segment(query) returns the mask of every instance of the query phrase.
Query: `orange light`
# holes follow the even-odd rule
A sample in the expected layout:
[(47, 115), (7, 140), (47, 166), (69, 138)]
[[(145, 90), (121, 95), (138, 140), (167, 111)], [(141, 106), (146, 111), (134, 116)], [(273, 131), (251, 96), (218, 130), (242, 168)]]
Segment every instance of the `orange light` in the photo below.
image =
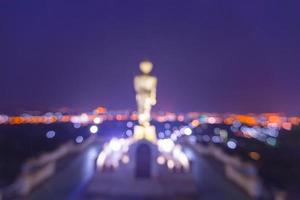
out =
[(157, 116), (157, 121), (160, 122), (165, 122), (166, 121), (164, 116)]
[(252, 158), (254, 160), (259, 160), (261, 157), (259, 153), (255, 152), (250, 152), (249, 154), (250, 158)]
[(273, 115), (269, 117), (269, 122), (271, 123), (275, 123), (279, 124), (280, 122), (281, 121), (279, 116)]
[(138, 120), (138, 115), (136, 114), (132, 114), (130, 118), (132, 118), (130, 119), (134, 121)]
[(289, 131), (292, 129), (292, 124), (289, 122), (285, 122), (283, 123), (282, 124), (282, 128)]
[(70, 120), (70, 116), (68, 115), (64, 115), (61, 119), (60, 121), (63, 122), (69, 122)]
[(296, 117), (290, 117), (289, 120), (293, 125), (299, 125), (300, 121), (300, 118)]
[(116, 117), (116, 120), (119, 120), (117, 121), (122, 120), (122, 115), (118, 114)]
[(238, 121), (239, 121), (244, 124), (246, 124), (250, 126), (253, 126), (257, 124), (257, 123), (256, 119), (252, 116), (246, 115), (237, 115), (236, 117)]
[(54, 123), (57, 122), (57, 117), (54, 116), (50, 117), (50, 121), (49, 119), (50, 123)]
[(191, 123), (192, 126), (194, 127), (198, 127), (200, 124), (199, 120), (193, 120)]
[(103, 107), (100, 107), (96, 108), (95, 112), (99, 114), (101, 114), (106, 113), (106, 109)]
[(11, 117), (9, 121), (10, 124), (14, 124), (13, 125), (22, 123), (22, 119), (20, 117), (16, 116), (12, 117)]
[(224, 119), (224, 123), (227, 125), (231, 125), (233, 123), (234, 119), (233, 117), (228, 117)]

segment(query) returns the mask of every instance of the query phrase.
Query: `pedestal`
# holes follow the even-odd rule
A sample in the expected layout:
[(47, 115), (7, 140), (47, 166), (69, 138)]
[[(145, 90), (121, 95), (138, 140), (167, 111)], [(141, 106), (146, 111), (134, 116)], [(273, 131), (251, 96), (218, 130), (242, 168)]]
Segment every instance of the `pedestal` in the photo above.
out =
[(156, 131), (155, 126), (149, 126), (143, 127), (145, 126), (136, 125), (138, 126), (134, 126), (134, 139), (139, 140), (144, 139), (148, 140), (152, 142), (155, 142), (156, 140)]

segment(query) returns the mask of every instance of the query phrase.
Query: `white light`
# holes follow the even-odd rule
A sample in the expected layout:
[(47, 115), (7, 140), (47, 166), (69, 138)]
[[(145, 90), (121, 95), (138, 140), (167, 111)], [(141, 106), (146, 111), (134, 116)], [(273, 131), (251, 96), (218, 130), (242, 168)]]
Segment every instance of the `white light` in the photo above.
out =
[(159, 138), (164, 138), (165, 136), (163, 132), (159, 132), (158, 135)]
[(93, 121), (95, 124), (100, 124), (102, 121), (103, 120), (99, 117), (95, 117)]
[(130, 160), (129, 159), (128, 155), (124, 155), (122, 158), (122, 162), (125, 164), (129, 163)]
[(162, 139), (158, 140), (158, 146), (160, 151), (171, 152), (175, 145), (173, 141), (170, 139)]
[(222, 136), (226, 138), (228, 136), (228, 132), (224, 129), (222, 129), (222, 131), (221, 129), (219, 133), (221, 137)]
[(174, 130), (173, 134), (177, 136), (178, 137), (182, 136), (181, 135), (181, 132), (178, 130)]
[(224, 140), (228, 138), (228, 133), (225, 129), (224, 131), (220, 131), (219, 133), (221, 138), (225, 139)]
[(76, 123), (80, 123), (80, 117), (78, 116), (72, 116), (70, 120), (71, 122), (75, 124)]
[(229, 140), (227, 143), (227, 147), (231, 149), (235, 149), (237, 146), (236, 142), (232, 141), (234, 140)]
[(133, 134), (132, 129), (131, 131), (130, 129), (126, 131), (126, 135), (129, 137), (131, 137)]
[(174, 141), (178, 140), (177, 139), (177, 135), (176, 134), (173, 134), (169, 137)]
[(71, 118), (71, 122), (74, 123), (88, 123), (89, 119), (89, 116), (85, 113), (83, 113), (79, 116), (72, 116)]
[(56, 134), (55, 131), (51, 130), (46, 133), (46, 137), (49, 139), (54, 138)]
[(189, 161), (185, 153), (181, 150), (181, 146), (180, 145), (176, 145), (173, 151), (173, 156), (178, 162), (179, 160), (180, 165), (184, 167), (184, 169), (188, 170), (189, 168)]
[(97, 166), (102, 168), (104, 164), (106, 157), (106, 155), (104, 151), (102, 151), (99, 155), (97, 159)]
[(89, 117), (86, 113), (82, 113), (80, 117), (82, 123), (87, 123), (89, 119)]
[(173, 156), (176, 158), (178, 158), (181, 153), (181, 146), (177, 145), (176, 145), (173, 150)]
[(184, 134), (189, 136), (190, 135), (192, 134), (192, 129), (188, 127), (185, 127), (183, 131)]
[(90, 131), (92, 134), (96, 134), (98, 131), (98, 127), (95, 125), (94, 125), (90, 127)]
[(119, 139), (113, 138), (110, 142), (109, 147), (110, 145), (110, 148), (114, 151), (119, 151), (121, 149), (121, 145), (119, 141), (117, 140)]
[(157, 160), (156, 160), (159, 165), (161, 165), (165, 164), (165, 158), (162, 156), (157, 157)]
[(0, 124), (3, 123), (7, 123), (9, 119), (9, 117), (5, 115), (0, 115)]
[(175, 164), (174, 163), (172, 160), (168, 160), (167, 163), (167, 165), (169, 169), (173, 169)]
[(128, 123), (127, 121), (127, 126), (128, 128), (132, 128), (133, 126), (133, 122), (129, 121)]
[(79, 137), (76, 137), (75, 141), (77, 142), (75, 143), (79, 143), (78, 144), (83, 142), (83, 137), (82, 136), (77, 136)]
[(216, 143), (220, 143), (221, 142), (221, 138), (218, 136), (213, 136), (212, 139), (213, 142)]
[(216, 119), (213, 117), (209, 117), (207, 121), (208, 121), (209, 124), (213, 124), (216, 123)]
[(166, 136), (170, 136), (172, 132), (170, 131), (172, 130), (166, 130), (165, 133)]

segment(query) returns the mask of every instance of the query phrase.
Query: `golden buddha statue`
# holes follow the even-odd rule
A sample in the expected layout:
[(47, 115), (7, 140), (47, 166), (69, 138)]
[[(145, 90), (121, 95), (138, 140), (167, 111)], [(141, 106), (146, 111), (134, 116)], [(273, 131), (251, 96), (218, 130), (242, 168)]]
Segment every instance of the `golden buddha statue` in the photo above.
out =
[(156, 96), (157, 78), (149, 74), (152, 70), (153, 66), (151, 62), (146, 60), (140, 63), (140, 69), (142, 73), (134, 78), (134, 86), (136, 94), (136, 98), (138, 115), (139, 126), (135, 126), (134, 131), (134, 138), (139, 139), (147, 139), (151, 141), (155, 141), (156, 139), (155, 127), (150, 125), (151, 117), (151, 109), (156, 103)]

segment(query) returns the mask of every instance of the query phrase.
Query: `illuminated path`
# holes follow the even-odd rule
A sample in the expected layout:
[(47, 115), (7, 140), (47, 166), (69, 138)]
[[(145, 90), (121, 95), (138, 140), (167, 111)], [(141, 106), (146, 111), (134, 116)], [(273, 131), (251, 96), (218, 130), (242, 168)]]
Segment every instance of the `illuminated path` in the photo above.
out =
[[(95, 159), (100, 149), (100, 145), (92, 145), (79, 155), (75, 156), (70, 162), (66, 163), (64, 167), (53, 177), (40, 186), (40, 187), (30, 195), (28, 199), (33, 200), (37, 200), (44, 199), (42, 200), (65, 199), (75, 199), (79, 198), (82, 192), (94, 173), (95, 167)], [(230, 200), (237, 199), (250, 199), (243, 192), (234, 186), (231, 182), (227, 181), (220, 171), (216, 170), (215, 166), (211, 166), (209, 162), (201, 157), (195, 155), (191, 150), (187, 149), (187, 150), (195, 160), (193, 164), (193, 173), (197, 180), (197, 187), (199, 194), (199, 199), (209, 200), (214, 199)]]

